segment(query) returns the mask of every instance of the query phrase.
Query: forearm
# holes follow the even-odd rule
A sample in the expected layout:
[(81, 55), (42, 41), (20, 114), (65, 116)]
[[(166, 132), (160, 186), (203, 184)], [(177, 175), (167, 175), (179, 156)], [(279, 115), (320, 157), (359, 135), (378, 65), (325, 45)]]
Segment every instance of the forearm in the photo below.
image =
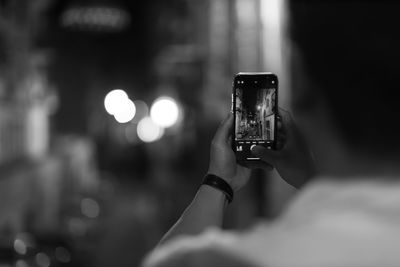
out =
[(227, 204), (226, 198), (223, 192), (207, 185), (202, 185), (191, 203), (186, 209), (180, 218), (170, 230), (165, 235), (160, 242), (159, 245), (167, 242), (177, 236), (182, 235), (197, 235), (209, 227), (221, 227), (223, 222), (223, 216), (225, 208)]

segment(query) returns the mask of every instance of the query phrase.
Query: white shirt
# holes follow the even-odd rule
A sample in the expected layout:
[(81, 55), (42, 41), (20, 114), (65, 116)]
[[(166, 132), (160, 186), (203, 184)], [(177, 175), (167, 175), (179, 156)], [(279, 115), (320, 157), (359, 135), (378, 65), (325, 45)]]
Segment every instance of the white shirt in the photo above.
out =
[(148, 257), (144, 266), (238, 266), (295, 267), (385, 267), (400, 266), (400, 182), (392, 181), (355, 180), (347, 182), (330, 179), (318, 179), (300, 192), (283, 215), (273, 222), (260, 224), (245, 232), (239, 233), (210, 229), (198, 236), (177, 238), (158, 250)]

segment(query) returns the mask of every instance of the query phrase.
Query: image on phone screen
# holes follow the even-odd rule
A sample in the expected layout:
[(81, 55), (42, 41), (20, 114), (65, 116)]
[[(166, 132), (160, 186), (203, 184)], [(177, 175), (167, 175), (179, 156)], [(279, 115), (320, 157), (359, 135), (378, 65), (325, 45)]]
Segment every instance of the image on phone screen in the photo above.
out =
[(241, 156), (240, 158), (248, 160), (258, 160), (258, 158), (253, 158), (250, 151), (252, 146), (261, 145), (269, 149), (273, 149), (275, 144), (276, 134), (276, 102), (277, 92), (275, 80), (270, 81), (261, 79), (255, 79), (253, 76), (252, 79), (237, 79), (234, 86), (234, 109), (235, 115), (234, 144), (234, 151)]

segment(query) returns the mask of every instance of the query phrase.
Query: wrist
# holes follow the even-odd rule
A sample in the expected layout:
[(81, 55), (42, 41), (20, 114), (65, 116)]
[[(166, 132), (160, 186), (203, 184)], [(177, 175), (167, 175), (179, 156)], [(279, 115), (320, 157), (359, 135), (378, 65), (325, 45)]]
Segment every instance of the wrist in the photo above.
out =
[(228, 202), (228, 203), (232, 202), (234, 194), (234, 192), (232, 186), (224, 179), (214, 174), (208, 173), (204, 178), (202, 185), (206, 185), (215, 189), (216, 190), (220, 191), (226, 198)]
[(211, 199), (213, 203), (223, 203), (223, 206), (226, 207), (229, 203), (227, 199), (225, 194), (222, 191), (215, 188), (206, 184), (201, 184), (200, 188), (199, 186), (198, 194), (206, 196), (210, 201)]
[(222, 179), (226, 182), (231, 186), (232, 186), (232, 179), (233, 175), (223, 171), (221, 171), (217, 169), (213, 168), (209, 168), (206, 175), (213, 175), (217, 176)]

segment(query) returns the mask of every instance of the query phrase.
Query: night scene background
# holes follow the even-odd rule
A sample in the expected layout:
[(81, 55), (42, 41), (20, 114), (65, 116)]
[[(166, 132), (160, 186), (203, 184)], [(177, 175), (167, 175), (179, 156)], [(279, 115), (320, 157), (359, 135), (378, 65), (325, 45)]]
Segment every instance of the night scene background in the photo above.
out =
[[(278, 75), (280, 81), (279, 106), (289, 109), (289, 71), (286, 28), (289, 17), (284, 0), (149, 0), (143, 1), (111, 0), (0, 0), (0, 214), (0, 266), (137, 266), (145, 254), (156, 245), (162, 236), (176, 220), (195, 194), (208, 167), (209, 145), (217, 126), (230, 110), (233, 76), (240, 71), (269, 71)], [(238, 193), (228, 212), (227, 228), (245, 229), (261, 218), (273, 219), (292, 196), (295, 190), (280, 180), (276, 172), (255, 171), (249, 185)]]

